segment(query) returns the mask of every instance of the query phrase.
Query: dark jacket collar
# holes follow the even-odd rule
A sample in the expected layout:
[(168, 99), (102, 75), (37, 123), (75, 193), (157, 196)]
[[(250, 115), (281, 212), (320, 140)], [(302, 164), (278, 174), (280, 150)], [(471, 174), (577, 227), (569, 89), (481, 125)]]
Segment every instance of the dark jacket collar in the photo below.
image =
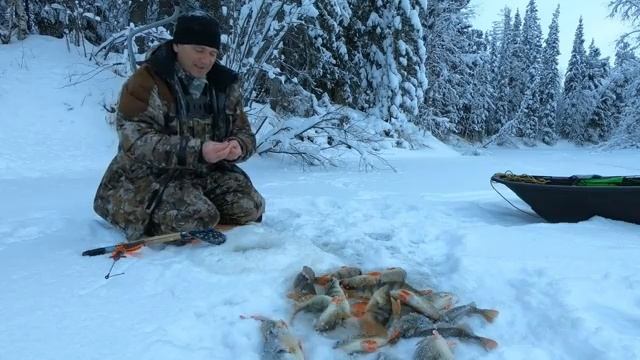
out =
[[(153, 69), (156, 74), (168, 82), (173, 83), (175, 72), (175, 64), (177, 60), (176, 54), (172, 48), (172, 41), (170, 40), (157, 47), (145, 62)], [(239, 79), (239, 75), (235, 72), (217, 61), (207, 75), (207, 80), (210, 86), (213, 86), (217, 92), (225, 93), (228, 87)]]

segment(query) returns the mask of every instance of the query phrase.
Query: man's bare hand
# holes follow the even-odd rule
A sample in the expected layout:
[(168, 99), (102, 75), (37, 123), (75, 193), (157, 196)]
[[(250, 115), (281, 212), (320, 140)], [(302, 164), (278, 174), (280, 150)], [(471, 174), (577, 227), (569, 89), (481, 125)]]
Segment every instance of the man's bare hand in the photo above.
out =
[(229, 154), (231, 147), (229, 142), (222, 142), (206, 141), (202, 146), (202, 154), (204, 159), (209, 163), (215, 163), (227, 158)]
[(228, 154), (225, 158), (226, 160), (231, 161), (237, 160), (242, 154), (242, 149), (238, 141), (236, 140), (231, 140), (227, 142), (229, 145), (229, 150)]

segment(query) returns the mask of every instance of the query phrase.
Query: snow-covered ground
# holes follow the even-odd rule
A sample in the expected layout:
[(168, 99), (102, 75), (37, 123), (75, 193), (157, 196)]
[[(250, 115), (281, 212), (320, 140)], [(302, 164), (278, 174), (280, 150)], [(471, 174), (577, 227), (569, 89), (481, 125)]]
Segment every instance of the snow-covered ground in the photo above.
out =
[[(568, 146), (521, 150), (492, 149), (479, 156), (462, 156), (450, 151), (389, 152), (386, 157), (397, 170), (362, 173), (356, 167), (340, 169), (305, 169), (284, 160), (255, 158), (243, 165), (268, 202), (264, 223), (231, 230), (226, 244), (218, 247), (197, 246), (169, 247), (161, 251), (144, 249), (137, 258), (122, 259), (115, 267), (126, 275), (104, 280), (111, 259), (80, 257), (83, 250), (120, 241), (122, 236), (102, 222), (92, 211), (93, 195), (104, 170), (117, 148), (116, 135), (106, 122), (102, 104), (114, 101), (123, 80), (106, 71), (93, 76), (91, 64), (74, 51), (69, 54), (61, 40), (35, 36), (0, 47), (0, 322), (0, 359), (258, 359), (262, 344), (257, 321), (239, 319), (243, 313), (287, 319), (293, 307), (286, 295), (297, 272), (306, 264), (320, 273), (346, 263), (370, 270), (399, 265), (408, 271), (409, 282), (420, 288), (430, 286), (456, 293), (462, 302), (475, 301), (479, 306), (498, 309), (501, 314), (493, 325), (470, 319), (470, 324), (477, 333), (497, 340), (500, 346), (491, 353), (463, 342), (455, 348), (457, 359), (640, 359), (640, 234), (638, 225), (598, 218), (576, 224), (550, 224), (512, 209), (489, 187), (489, 176), (496, 172), (560, 175), (583, 174), (640, 174), (640, 154), (632, 151), (598, 152)], [(307, 359), (339, 359), (348, 357), (332, 348), (336, 334), (319, 335), (312, 330), (312, 315), (302, 315), (291, 329), (302, 339)], [(401, 358), (411, 358), (416, 338), (385, 349)], [(527, 207), (504, 187), (497, 188), (521, 207)]]

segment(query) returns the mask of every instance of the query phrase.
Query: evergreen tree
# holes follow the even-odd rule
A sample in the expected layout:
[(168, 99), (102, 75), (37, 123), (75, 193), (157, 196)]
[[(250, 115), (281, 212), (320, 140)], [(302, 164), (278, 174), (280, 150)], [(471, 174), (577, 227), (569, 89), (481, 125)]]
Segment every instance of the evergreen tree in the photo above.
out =
[(530, 69), (534, 69), (540, 58), (542, 53), (542, 32), (536, 4), (535, 0), (530, 0), (526, 10), (522, 30), (523, 61), (525, 68), (530, 70), (528, 73), (529, 77), (529, 84), (536, 75)]
[(586, 75), (588, 87), (591, 92), (595, 106), (593, 113), (590, 115), (585, 127), (584, 142), (598, 143), (607, 139), (612, 131), (612, 124), (618, 121), (619, 113), (622, 109), (616, 109), (617, 105), (621, 105), (617, 98), (618, 96), (622, 96), (621, 87), (621, 79), (618, 75), (609, 77), (609, 58), (601, 58), (601, 53), (592, 39), (586, 59)]
[(351, 95), (353, 99), (353, 105), (358, 109), (365, 111), (374, 107), (376, 96), (375, 92), (368, 90), (370, 86), (368, 73), (370, 68), (367, 44), (371, 36), (376, 36), (375, 32), (370, 30), (368, 23), (368, 18), (376, 9), (373, 3), (369, 2), (362, 2), (356, 3), (350, 0), (352, 14), (351, 19), (346, 27), (346, 48), (349, 58), (349, 74), (353, 77), (350, 82)]
[(485, 135), (493, 135), (499, 130), (497, 126), (497, 108), (496, 103), (500, 78), (499, 64), (500, 54), (500, 45), (499, 41), (500, 37), (500, 24), (494, 23), (493, 29), (485, 34), (488, 44), (488, 53), (486, 56), (487, 61), (485, 62), (484, 67), (487, 72), (485, 85), (488, 91), (489, 98), (488, 102), (490, 106), (488, 113), (486, 117), (484, 127), (485, 131)]
[(609, 141), (609, 146), (620, 147), (629, 147), (640, 148), (640, 103), (639, 99), (640, 91), (640, 65), (633, 51), (640, 43), (640, 37), (639, 35), (640, 25), (637, 20), (640, 18), (640, 5), (637, 1), (619, 0), (611, 0), (609, 4), (611, 11), (611, 16), (617, 15), (624, 20), (628, 21), (634, 29), (628, 33), (623, 35), (621, 41), (619, 41), (615, 62), (615, 67), (612, 73), (622, 75), (622, 86), (624, 86), (622, 98), (624, 109), (620, 117), (620, 122), (613, 132)]
[(624, 91), (628, 84), (623, 74), (615, 71), (611, 75), (602, 85), (598, 91), (599, 97), (595, 108), (587, 123), (586, 128), (585, 141), (595, 144), (601, 143), (609, 140), (613, 132), (620, 122), (625, 106)]
[(563, 136), (572, 141), (580, 144), (586, 142), (585, 133), (586, 123), (592, 112), (595, 107), (595, 98), (593, 93), (593, 89), (588, 79), (586, 51), (584, 47), (584, 43), (583, 22), (581, 17), (575, 34), (571, 57), (565, 78), (564, 95), (562, 104), (561, 117), (559, 125), (559, 133)]
[(508, 120), (513, 119), (517, 114), (519, 110), (527, 88), (528, 79), (527, 78), (527, 71), (525, 55), (525, 49), (522, 36), (522, 22), (518, 11), (516, 10), (510, 39), (511, 45), (511, 52), (510, 63), (507, 64), (509, 73), (509, 83), (510, 95), (508, 101)]
[(330, 95), (330, 99), (340, 104), (354, 106), (353, 91), (354, 83), (357, 83), (357, 78), (350, 62), (350, 48), (346, 36), (352, 16), (351, 8), (347, 0), (316, 0), (315, 6), (319, 13), (314, 19), (317, 25), (310, 27), (307, 32), (313, 40), (313, 47), (320, 49), (319, 63), (315, 64), (320, 70), (315, 78), (315, 85), (324, 92)]
[(499, 37), (499, 45), (497, 65), (494, 70), (496, 74), (495, 87), (495, 96), (493, 102), (495, 108), (494, 113), (496, 115), (491, 118), (489, 126), (487, 126), (487, 132), (492, 135), (497, 133), (510, 119), (509, 104), (509, 100), (511, 97), (511, 78), (510, 65), (512, 61), (512, 32), (511, 13), (509, 8), (505, 8), (503, 11), (502, 30), (501, 34), (497, 34), (495, 38)]
[(586, 59), (586, 77), (592, 90), (597, 90), (602, 84), (609, 74), (610, 69), (609, 58), (601, 58), (601, 50), (595, 45), (595, 41), (592, 39)]
[(633, 66), (638, 60), (629, 42), (623, 40), (618, 43), (616, 48), (616, 52), (614, 61), (614, 65), (616, 69), (624, 68), (628, 68)]
[(471, 56), (468, 66), (471, 68), (467, 78), (468, 85), (462, 89), (460, 115), (461, 115), (456, 128), (456, 133), (465, 139), (476, 142), (482, 140), (486, 133), (486, 126), (488, 117), (493, 108), (492, 100), (494, 96), (491, 82), (490, 53), (488, 49), (488, 41), (484, 36), (481, 31), (475, 30), (468, 33), (470, 38), (468, 43), (470, 48), (465, 51)]
[(365, 36), (355, 38), (358, 42), (354, 59), (361, 82), (354, 85), (359, 87), (357, 95), (364, 95), (367, 106), (375, 106), (379, 109), (381, 117), (390, 123), (398, 135), (406, 130), (407, 123), (417, 121), (419, 109), (427, 89), (426, 60), (427, 55), (423, 25), (420, 20), (426, 10), (421, 2), (416, 0), (406, 1), (397, 0), (373, 3), (354, 0), (351, 7), (354, 19), (353, 31)]
[(485, 34), (485, 38), (487, 43), (487, 63), (489, 67), (489, 70), (491, 73), (489, 77), (489, 84), (495, 91), (499, 78), (498, 70), (500, 54), (499, 51), (500, 47), (500, 43), (499, 24), (494, 22), (494, 26), (491, 31), (487, 31)]
[(314, 4), (317, 14), (306, 17), (304, 22), (297, 25), (285, 36), (280, 54), (281, 60), (281, 70), (290, 77), (296, 79), (297, 83), (318, 97), (327, 94), (332, 101), (342, 105), (357, 107), (352, 91), (358, 81), (357, 72), (353, 73), (350, 59), (353, 49), (353, 44), (348, 43), (347, 34), (352, 16), (351, 8), (347, 0), (338, 1), (334, 0), (316, 0)]
[(541, 68), (539, 84), (539, 91), (540, 111), (538, 120), (539, 128), (538, 139), (549, 145), (553, 144), (557, 141), (556, 124), (559, 98), (561, 94), (560, 83), (560, 76), (558, 66), (558, 58), (560, 54), (559, 45), (559, 27), (558, 20), (560, 12), (560, 7), (558, 6), (554, 13), (545, 42), (542, 55)]
[(623, 96), (626, 101), (622, 114), (620, 118), (620, 123), (612, 134), (610, 144), (611, 146), (625, 148), (640, 148), (640, 68), (636, 66), (632, 79), (628, 86), (626, 86)]
[(575, 32), (571, 56), (569, 62), (565, 77), (564, 86), (564, 96), (568, 95), (579, 89), (583, 85), (583, 81), (586, 77), (586, 51), (584, 45), (584, 30), (582, 17), (580, 17), (578, 26)]
[(523, 138), (528, 145), (532, 146), (539, 137), (540, 128), (539, 127), (539, 120), (541, 111), (540, 106), (540, 93), (541, 89), (540, 84), (540, 80), (541, 66), (539, 62), (535, 64), (532, 72), (533, 76), (532, 82), (526, 92), (517, 115), (516, 115), (514, 123), (514, 135)]
[(521, 37), (522, 59), (522, 66), (526, 72), (520, 75), (525, 82), (521, 86), (526, 89), (515, 118), (514, 131), (514, 135), (525, 139), (528, 144), (533, 145), (538, 137), (539, 123), (542, 111), (540, 100), (541, 90), (541, 74), (542, 68), (540, 64), (542, 50), (541, 37), (541, 30), (536, 5), (534, 0), (530, 0), (527, 7), (523, 24)]
[(451, 128), (456, 129), (461, 116), (460, 108), (462, 92), (466, 86), (465, 81), (468, 77), (469, 70), (464, 58), (464, 49), (468, 48), (466, 35), (470, 27), (468, 16), (464, 11), (470, 0), (435, 0), (427, 2), (427, 10), (425, 18), (426, 54), (426, 68), (429, 87), (428, 85), (425, 102), (429, 112), (426, 121), (428, 126), (436, 119), (447, 118)]
[(592, 142), (609, 141), (609, 146), (624, 147), (640, 147), (640, 130), (637, 125), (640, 118), (640, 111), (633, 107), (638, 105), (633, 96), (637, 96), (638, 77), (640, 76), (640, 64), (630, 44), (625, 40), (618, 43), (614, 64), (609, 81), (603, 86), (606, 90), (603, 94), (591, 120), (589, 129)]

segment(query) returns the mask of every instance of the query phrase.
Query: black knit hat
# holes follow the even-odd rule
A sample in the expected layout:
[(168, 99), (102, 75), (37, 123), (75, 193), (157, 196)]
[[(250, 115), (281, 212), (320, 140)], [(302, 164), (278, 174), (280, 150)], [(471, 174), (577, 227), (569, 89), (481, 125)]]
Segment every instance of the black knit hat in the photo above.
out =
[(213, 18), (205, 14), (199, 14), (195, 15), (184, 15), (179, 17), (176, 24), (173, 37), (173, 42), (177, 44), (183, 44), (202, 45), (217, 49), (220, 49), (221, 39), (220, 28), (218, 22)]

